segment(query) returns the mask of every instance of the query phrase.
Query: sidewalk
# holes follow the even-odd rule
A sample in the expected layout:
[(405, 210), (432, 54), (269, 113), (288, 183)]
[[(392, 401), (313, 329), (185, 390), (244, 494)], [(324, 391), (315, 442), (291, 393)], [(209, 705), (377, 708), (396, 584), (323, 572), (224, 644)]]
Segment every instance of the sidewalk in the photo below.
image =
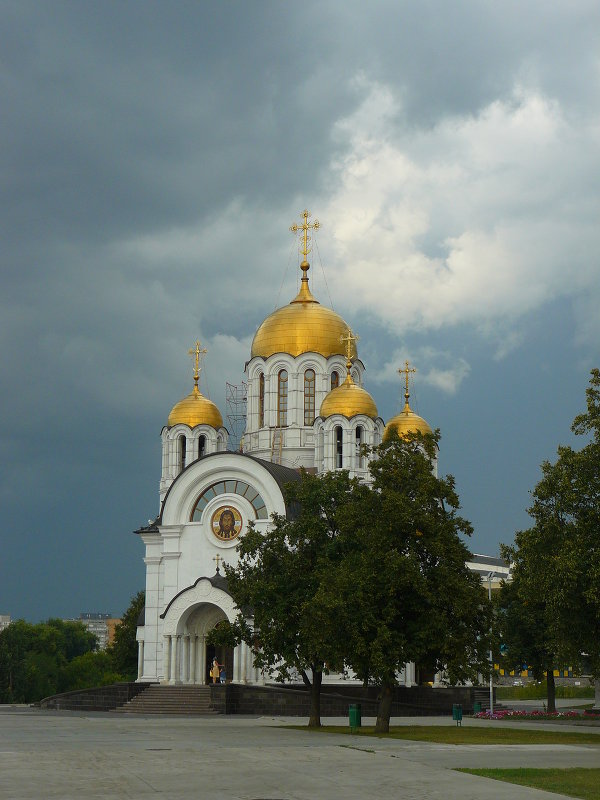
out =
[[(146, 800), (159, 794), (170, 800), (208, 799), (256, 800), (266, 798), (285, 800), (367, 800), (424, 800), (428, 798), (463, 800), (556, 800), (558, 796), (455, 772), (456, 767), (553, 766), (597, 767), (600, 762), (600, 746), (461, 746), (328, 734), (287, 728), (291, 724), (306, 724), (306, 720), (295, 718), (251, 717), (130, 717), (126, 715), (49, 712), (0, 706), (0, 796), (17, 800), (49, 799), (72, 800)], [(395, 718), (392, 724), (411, 725), (454, 724), (450, 718)], [(463, 724), (479, 726), (508, 725), (504, 722), (465, 719)], [(578, 729), (574, 726), (548, 723), (548, 728)], [(347, 718), (325, 721), (346, 726)]]

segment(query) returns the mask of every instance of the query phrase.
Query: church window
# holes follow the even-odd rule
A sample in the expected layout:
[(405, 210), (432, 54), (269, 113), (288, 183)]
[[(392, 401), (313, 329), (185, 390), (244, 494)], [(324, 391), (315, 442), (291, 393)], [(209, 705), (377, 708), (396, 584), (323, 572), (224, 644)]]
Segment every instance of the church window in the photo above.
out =
[(259, 379), (259, 388), (258, 407), (259, 423), (258, 421), (259, 428), (264, 427), (264, 412), (265, 390), (265, 380), (264, 373), (261, 373)]
[(357, 469), (364, 469), (364, 457), (362, 453), (362, 447), (364, 443), (364, 431), (362, 426), (357, 426), (355, 432), (356, 465)]
[(306, 369), (304, 376), (304, 425), (312, 425), (315, 418), (315, 371), (312, 369)]
[(203, 457), (206, 453), (206, 438), (203, 434), (201, 437), (200, 435), (198, 442), (199, 442), (198, 447), (198, 458)]
[(287, 425), (288, 390), (288, 372), (284, 369), (278, 373), (278, 388), (277, 427), (283, 427)]
[(236, 494), (245, 498), (252, 505), (256, 519), (267, 519), (268, 517), (266, 506), (264, 501), (260, 494), (252, 487), (245, 482), (234, 480), (229, 480), (225, 481), (221, 481), (210, 486), (202, 493), (195, 503), (190, 519), (191, 521), (198, 522), (201, 520), (203, 511), (212, 498), (222, 494)]
[(331, 389), (337, 388), (339, 385), (339, 374), (336, 370), (331, 373)]
[(335, 468), (338, 469), (342, 468), (343, 456), (343, 431), (341, 426), (336, 426), (334, 430), (335, 432)]
[(179, 471), (184, 471), (186, 464), (186, 438), (184, 435), (180, 435), (178, 441), (178, 451)]

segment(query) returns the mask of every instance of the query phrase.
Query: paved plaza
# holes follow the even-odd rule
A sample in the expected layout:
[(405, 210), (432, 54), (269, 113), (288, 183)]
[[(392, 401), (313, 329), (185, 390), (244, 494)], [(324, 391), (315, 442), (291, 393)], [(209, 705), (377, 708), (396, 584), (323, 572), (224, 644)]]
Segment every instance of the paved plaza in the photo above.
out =
[[(452, 771), (455, 767), (600, 767), (600, 748), (589, 746), (542, 745), (520, 746), (459, 746), (310, 733), (284, 727), (307, 720), (255, 717), (220, 716), (187, 718), (41, 711), (0, 705), (0, 798), (6, 800), (59, 798), (63, 800), (118, 799), (143, 800), (160, 797), (176, 800), (231, 798), (237, 800), (388, 800), (420, 800), (427, 798), (446, 800), (555, 799), (560, 796)], [(454, 724), (446, 718), (396, 719), (393, 724)], [(465, 720), (464, 725), (507, 725), (499, 722)], [(327, 720), (327, 724), (346, 724), (346, 720)], [(583, 730), (574, 726), (560, 726), (561, 730)]]

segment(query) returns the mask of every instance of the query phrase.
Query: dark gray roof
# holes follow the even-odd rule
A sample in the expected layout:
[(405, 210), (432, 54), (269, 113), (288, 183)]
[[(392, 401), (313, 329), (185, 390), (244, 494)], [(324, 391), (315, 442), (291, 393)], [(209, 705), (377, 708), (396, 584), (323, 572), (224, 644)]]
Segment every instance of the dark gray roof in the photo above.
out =
[(504, 561), (501, 557), (497, 557), (479, 554), (470, 554), (470, 561), (478, 563), (492, 566), (508, 568), (510, 566), (508, 562)]

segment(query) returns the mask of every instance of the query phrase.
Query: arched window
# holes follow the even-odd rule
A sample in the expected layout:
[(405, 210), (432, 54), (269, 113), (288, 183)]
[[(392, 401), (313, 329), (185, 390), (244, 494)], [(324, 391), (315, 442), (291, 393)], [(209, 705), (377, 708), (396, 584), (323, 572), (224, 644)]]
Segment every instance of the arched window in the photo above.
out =
[(364, 430), (362, 426), (357, 426), (355, 430), (355, 445), (356, 467), (358, 469), (364, 469), (364, 457), (362, 453), (361, 449), (364, 443)]
[(264, 412), (265, 390), (265, 380), (264, 373), (261, 373), (259, 379), (258, 411), (258, 415), (259, 419), (258, 424), (260, 428), (264, 427)]
[(180, 435), (178, 438), (178, 463), (180, 472), (185, 469), (186, 463), (186, 439), (185, 435)]
[(199, 458), (205, 455), (206, 453), (206, 436), (202, 435), (199, 437), (198, 444), (198, 456)]
[(341, 426), (336, 426), (334, 430), (335, 432), (335, 469), (342, 469), (343, 459), (343, 432)]
[(339, 374), (336, 370), (331, 373), (331, 389), (337, 388), (339, 385)]
[(277, 417), (277, 427), (283, 427), (287, 425), (288, 388), (288, 372), (283, 368), (278, 375), (278, 394)]
[(304, 425), (312, 425), (315, 418), (315, 371), (312, 369), (307, 369), (304, 374)]

